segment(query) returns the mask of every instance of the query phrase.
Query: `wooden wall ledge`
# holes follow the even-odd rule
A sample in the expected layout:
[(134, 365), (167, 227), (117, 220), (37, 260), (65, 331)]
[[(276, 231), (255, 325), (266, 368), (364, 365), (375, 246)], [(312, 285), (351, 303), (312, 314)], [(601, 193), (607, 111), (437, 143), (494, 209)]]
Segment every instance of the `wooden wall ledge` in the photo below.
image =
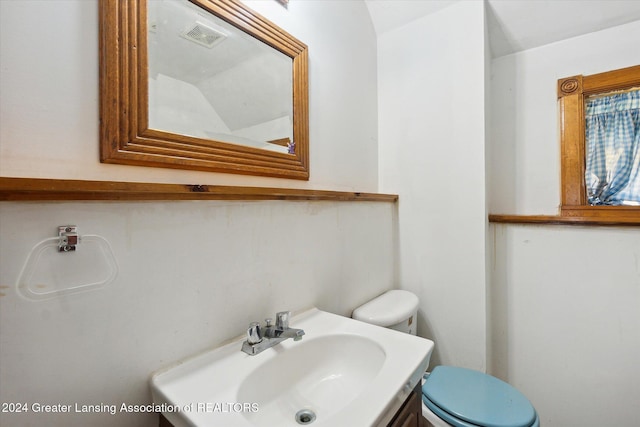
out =
[(46, 179), (0, 177), (0, 201), (44, 201), (99, 200), (145, 201), (178, 200), (315, 200), (338, 201), (364, 201), (397, 202), (398, 195), (386, 194), (281, 188), (203, 185), (164, 184), (125, 182)]
[(575, 212), (571, 215), (511, 215), (489, 214), (489, 222), (495, 223), (518, 224), (539, 224), (562, 225), (593, 226), (640, 226), (640, 211), (624, 210), (619, 210), (615, 215), (597, 215), (598, 211), (585, 212)]

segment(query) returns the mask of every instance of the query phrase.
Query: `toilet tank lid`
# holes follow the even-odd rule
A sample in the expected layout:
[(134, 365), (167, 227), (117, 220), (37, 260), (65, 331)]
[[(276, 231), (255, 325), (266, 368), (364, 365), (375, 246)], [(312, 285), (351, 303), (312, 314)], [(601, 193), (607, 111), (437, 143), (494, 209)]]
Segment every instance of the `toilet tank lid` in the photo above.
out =
[(353, 311), (352, 316), (354, 319), (380, 326), (386, 327), (394, 325), (407, 319), (413, 315), (417, 309), (419, 301), (416, 295), (408, 291), (402, 290), (390, 290), (357, 308)]

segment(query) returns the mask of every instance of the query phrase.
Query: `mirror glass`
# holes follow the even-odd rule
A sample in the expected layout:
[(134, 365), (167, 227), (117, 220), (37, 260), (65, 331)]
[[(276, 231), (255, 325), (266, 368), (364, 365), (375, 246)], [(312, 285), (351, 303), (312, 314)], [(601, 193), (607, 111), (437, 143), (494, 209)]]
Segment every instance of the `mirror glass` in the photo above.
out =
[(309, 180), (308, 81), (308, 50), (306, 45), (236, 0), (104, 0), (99, 2), (100, 31), (100, 153), (102, 162), (155, 167), (164, 167)]
[(293, 92), (292, 59), (286, 55), (186, 0), (152, 0), (148, 6), (148, 20), (149, 128), (201, 138), (221, 141), (284, 153), (294, 153), (293, 138)]

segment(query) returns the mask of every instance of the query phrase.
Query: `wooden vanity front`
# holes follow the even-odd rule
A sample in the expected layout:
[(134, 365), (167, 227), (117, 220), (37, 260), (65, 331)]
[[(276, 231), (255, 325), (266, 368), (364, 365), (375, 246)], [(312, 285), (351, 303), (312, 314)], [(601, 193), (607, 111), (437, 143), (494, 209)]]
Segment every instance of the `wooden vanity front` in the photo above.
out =
[(421, 384), (420, 381), (409, 395), (403, 404), (387, 427), (426, 427), (430, 426), (422, 416)]

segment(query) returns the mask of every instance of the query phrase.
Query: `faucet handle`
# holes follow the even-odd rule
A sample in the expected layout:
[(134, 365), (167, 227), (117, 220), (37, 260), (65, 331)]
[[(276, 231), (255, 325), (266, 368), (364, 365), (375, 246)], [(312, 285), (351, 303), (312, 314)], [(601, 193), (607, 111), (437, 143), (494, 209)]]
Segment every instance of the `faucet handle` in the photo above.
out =
[(289, 328), (289, 325), (290, 311), (282, 311), (284, 312), (280, 312), (276, 313), (276, 328), (282, 330)]
[(271, 318), (266, 318), (265, 321), (265, 326), (268, 328), (273, 326), (273, 319)]
[(247, 340), (248, 344), (252, 345), (257, 344), (261, 342), (263, 338), (259, 322), (251, 322), (247, 331)]

